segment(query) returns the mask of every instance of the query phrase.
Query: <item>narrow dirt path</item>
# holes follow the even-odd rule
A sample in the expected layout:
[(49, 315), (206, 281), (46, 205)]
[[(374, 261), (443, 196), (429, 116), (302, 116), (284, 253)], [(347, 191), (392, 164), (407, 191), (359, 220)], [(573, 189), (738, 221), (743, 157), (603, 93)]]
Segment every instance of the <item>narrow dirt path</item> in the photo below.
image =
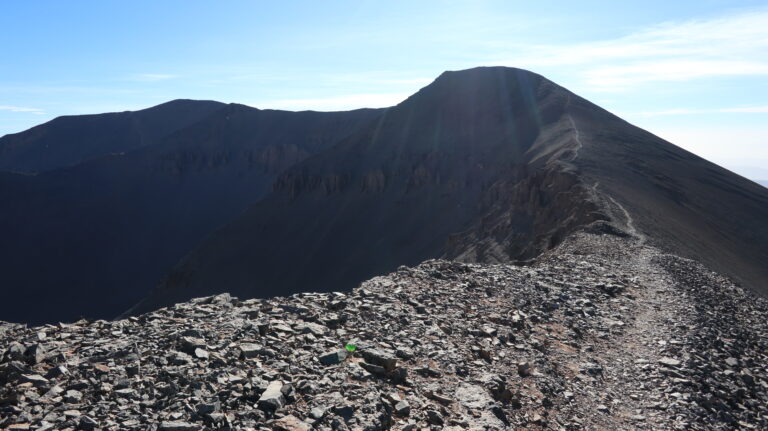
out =
[[(573, 153), (573, 157), (568, 161), (574, 161), (578, 156), (579, 151), (583, 148), (583, 144), (581, 140), (580, 132), (573, 117), (569, 112), (566, 115), (571, 126), (573, 130), (574, 136), (574, 140), (577, 144), (577, 146)], [(566, 103), (566, 110), (570, 106), (571, 102), (571, 97), (569, 93), (568, 97), (568, 101)]]
[(639, 232), (635, 226), (631, 214), (627, 211), (623, 205), (610, 196), (608, 196), (609, 200), (623, 213), (625, 220), (625, 226), (629, 234), (634, 237), (638, 238), (640, 245), (644, 244), (646, 240), (645, 235)]
[(660, 251), (645, 245), (645, 237), (636, 230), (631, 217), (616, 200), (608, 198), (625, 216), (626, 230), (633, 235), (629, 238), (615, 239), (604, 237), (586, 236), (565, 248), (571, 248), (576, 255), (587, 250), (610, 256), (615, 266), (606, 267), (605, 271), (616, 275), (615, 282), (597, 289), (613, 292), (608, 300), (594, 301), (597, 330), (586, 335), (580, 349), (575, 352), (553, 352), (558, 363), (570, 364), (576, 375), (568, 379), (568, 391), (574, 394), (574, 404), (578, 406), (577, 411), (593, 412), (582, 419), (584, 429), (606, 430), (629, 429), (676, 429), (681, 425), (667, 411), (675, 402), (676, 393), (668, 390), (673, 384), (673, 379), (683, 377), (676, 368), (677, 361), (684, 363), (686, 356), (683, 342), (686, 338), (686, 327), (690, 327), (692, 320), (686, 300), (667, 271), (656, 263)]
[(628, 230), (637, 237), (634, 258), (625, 263), (636, 275), (626, 292), (631, 300), (618, 308), (624, 313), (617, 313), (617, 320), (624, 316), (622, 328), (616, 335), (597, 345), (596, 354), (603, 362), (612, 364), (605, 376), (605, 389), (614, 405), (611, 414), (617, 421), (625, 426), (630, 423), (637, 429), (673, 429), (668, 416), (660, 413), (667, 407), (664, 390), (667, 386), (664, 381), (672, 376), (673, 369), (665, 367), (665, 363), (673, 364), (677, 361), (681, 361), (680, 352), (675, 350), (683, 336), (676, 324), (681, 317), (681, 308), (675, 287), (662, 269), (653, 264), (653, 258), (658, 252), (653, 249), (642, 246), (644, 238), (638, 234), (628, 218)]

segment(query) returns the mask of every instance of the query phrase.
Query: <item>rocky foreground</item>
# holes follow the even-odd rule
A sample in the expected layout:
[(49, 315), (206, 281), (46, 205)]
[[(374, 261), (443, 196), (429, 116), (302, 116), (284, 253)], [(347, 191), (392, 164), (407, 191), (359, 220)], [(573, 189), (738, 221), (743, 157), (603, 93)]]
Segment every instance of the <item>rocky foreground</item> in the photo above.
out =
[(697, 429), (768, 429), (768, 304), (692, 261), (664, 254), (633, 237), (580, 232), (530, 267), (492, 266), (433, 261), (370, 280), (350, 293), (300, 294), (286, 298), (240, 300), (223, 295), (201, 299), (120, 321), (88, 321), (31, 328), (12, 324), (0, 324), (0, 430), (254, 430), (507, 429)]

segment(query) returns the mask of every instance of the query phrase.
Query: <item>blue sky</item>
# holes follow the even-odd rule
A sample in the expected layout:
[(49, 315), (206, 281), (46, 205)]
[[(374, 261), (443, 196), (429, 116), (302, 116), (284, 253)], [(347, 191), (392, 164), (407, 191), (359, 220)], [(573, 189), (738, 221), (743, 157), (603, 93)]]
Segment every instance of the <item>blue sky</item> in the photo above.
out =
[(140, 109), (180, 97), (243, 103), (262, 108), (334, 110), (394, 105), (445, 71), (484, 65), (508, 65), (536, 71), (628, 120), (702, 156), (757, 179), (768, 179), (768, 6), (765, 1), (720, 0), (616, 2), (578, 1), (519, 2), (515, 1), (273, 1), (80, 1), (0, 2), (0, 134), (17, 132), (60, 115)]

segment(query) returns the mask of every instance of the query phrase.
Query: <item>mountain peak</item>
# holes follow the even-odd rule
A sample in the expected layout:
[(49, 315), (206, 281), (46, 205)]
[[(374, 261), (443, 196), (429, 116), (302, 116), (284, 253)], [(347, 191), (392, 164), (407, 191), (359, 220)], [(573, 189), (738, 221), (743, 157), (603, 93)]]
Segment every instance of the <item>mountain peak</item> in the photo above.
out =
[(431, 83), (415, 94), (417, 95), (423, 92), (436, 91), (448, 92), (463, 97), (475, 98), (479, 96), (489, 96), (492, 92), (501, 93), (529, 88), (534, 89), (544, 81), (551, 83), (540, 75), (524, 69), (502, 66), (485, 66), (453, 71), (444, 71)]
[(446, 70), (439, 75), (437, 79), (450, 78), (458, 78), (460, 79), (472, 77), (487, 77), (491, 75), (511, 75), (511, 74), (523, 76), (541, 77), (541, 75), (525, 69), (506, 66), (480, 66), (472, 68), (455, 70)]
[[(105, 286), (103, 297), (117, 298), (111, 309), (131, 307), (112, 289), (144, 295), (158, 279), (163, 282), (137, 310), (148, 310), (225, 289), (242, 297), (281, 295), (308, 290), (348, 290), (369, 277), (432, 258), (488, 263), (530, 261), (582, 229), (637, 237), (683, 256), (692, 257), (759, 290), (768, 276), (768, 255), (768, 191), (625, 122), (541, 76), (526, 70), (506, 67), (481, 67), (447, 72), (403, 102), (389, 109), (325, 113), (260, 110), (242, 105), (181, 99), (143, 111), (68, 119), (68, 128), (46, 124), (3, 147), (15, 149), (0, 155), (11, 166), (72, 166), (65, 174), (38, 175), (33, 181), (10, 176), (0, 189), (14, 210), (1, 215), (5, 248), (0, 247), (0, 257), (16, 272), (4, 271), (0, 284), (56, 290), (66, 278), (67, 296), (93, 298), (92, 286)], [(58, 270), (31, 278), (40, 262)], [(61, 214), (57, 223), (43, 223), (51, 214)], [(164, 244), (164, 252), (146, 253), (156, 244)], [(25, 300), (34, 301), (39, 295), (30, 293)], [(126, 273), (137, 273), (132, 283)]]
[[(366, 127), (326, 150), (280, 173), (271, 194), (214, 234), (183, 261), (138, 310), (148, 310), (192, 297), (214, 293), (210, 286), (223, 286), (237, 296), (271, 296), (303, 291), (308, 286), (321, 291), (350, 289), (368, 277), (437, 257), (476, 262), (527, 261), (554, 247), (576, 231), (587, 228), (624, 235), (641, 234), (684, 256), (693, 256), (719, 270), (733, 274), (759, 289), (768, 272), (763, 266), (767, 247), (746, 238), (756, 234), (768, 239), (765, 225), (768, 197), (764, 189), (719, 170), (711, 164), (621, 120), (558, 85), (528, 70), (505, 67), (483, 67), (446, 72), (403, 102), (387, 110)], [(742, 215), (740, 222), (752, 227), (747, 232), (713, 203), (724, 199)], [(732, 240), (724, 241), (706, 227), (718, 225)], [(656, 222), (659, 216), (648, 208), (662, 208), (667, 223)], [(749, 190), (750, 197), (732, 195), (733, 189)], [(706, 250), (721, 250), (717, 256)]]
[(183, 98), (173, 99), (148, 108), (142, 109), (142, 110), (149, 110), (159, 108), (177, 108), (187, 106), (193, 106), (212, 105), (221, 106), (225, 105), (221, 102), (211, 100), (191, 99)]

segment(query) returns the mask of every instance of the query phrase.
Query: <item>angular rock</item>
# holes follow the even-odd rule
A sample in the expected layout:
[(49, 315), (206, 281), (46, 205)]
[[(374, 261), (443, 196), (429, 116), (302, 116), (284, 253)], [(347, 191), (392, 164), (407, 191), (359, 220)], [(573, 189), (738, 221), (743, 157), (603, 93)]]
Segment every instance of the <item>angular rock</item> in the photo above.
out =
[(160, 423), (158, 431), (198, 431), (202, 429), (202, 426), (192, 423), (180, 421), (165, 421)]
[(325, 414), (327, 410), (325, 407), (316, 407), (312, 409), (311, 409), (309, 414), (311, 418), (315, 419), (316, 420), (320, 420)]
[(179, 340), (180, 347), (183, 352), (190, 354), (194, 354), (196, 349), (207, 349), (207, 346), (205, 340), (199, 338), (186, 336)]
[(517, 364), (517, 368), (518, 374), (522, 377), (528, 377), (532, 375), (533, 373), (533, 369), (532, 365), (528, 362), (521, 362)]
[(327, 353), (323, 355), (318, 358), (321, 364), (328, 366), (338, 364), (344, 361), (348, 355), (348, 352), (344, 349), (337, 349)]
[(433, 425), (439, 425), (441, 426), (445, 424), (445, 421), (442, 415), (438, 412), (434, 410), (428, 410), (427, 413), (427, 422)]
[(191, 356), (185, 353), (176, 351), (171, 353), (168, 358), (168, 362), (173, 365), (186, 365), (192, 362)]
[(194, 356), (198, 359), (209, 359), (209, 353), (205, 350), (201, 348), (196, 348), (194, 351)]
[(66, 366), (63, 365), (59, 365), (54, 367), (49, 370), (48, 371), (45, 376), (48, 379), (53, 379), (70, 373)]
[(666, 357), (664, 357), (658, 360), (659, 364), (669, 367), (677, 367), (681, 365), (681, 361), (672, 358)]
[(409, 403), (407, 401), (403, 400), (401, 401), (400, 401), (394, 405), (394, 410), (395, 414), (402, 417), (407, 416), (409, 415), (411, 411), (411, 407)]
[(70, 403), (78, 403), (82, 400), (83, 396), (83, 395), (80, 391), (74, 390), (67, 390), (64, 395), (64, 401)]
[(366, 349), (361, 352), (363, 358), (367, 363), (384, 367), (388, 371), (393, 371), (397, 366), (397, 359), (396, 355), (381, 349)]
[(263, 346), (257, 344), (247, 343), (239, 345), (239, 349), (241, 353), (241, 357), (246, 359), (258, 357), (259, 353), (263, 348)]
[(283, 384), (281, 381), (277, 380), (270, 382), (267, 388), (261, 395), (258, 401), (258, 407), (263, 410), (272, 411), (279, 409), (285, 404), (285, 399), (282, 392)]
[(313, 428), (310, 425), (303, 421), (292, 415), (289, 415), (282, 418), (276, 420), (272, 422), (272, 427), (277, 430), (288, 431), (309, 431)]
[(332, 408), (333, 413), (341, 417), (346, 421), (349, 421), (353, 417), (355, 410), (355, 406), (348, 404), (336, 405), (333, 409)]
[(93, 430), (98, 427), (98, 423), (93, 419), (86, 415), (84, 415), (80, 417), (79, 422), (79, 429), (88, 431)]
[(31, 383), (36, 386), (43, 386), (49, 384), (49, 380), (37, 374), (23, 374), (21, 381)]

